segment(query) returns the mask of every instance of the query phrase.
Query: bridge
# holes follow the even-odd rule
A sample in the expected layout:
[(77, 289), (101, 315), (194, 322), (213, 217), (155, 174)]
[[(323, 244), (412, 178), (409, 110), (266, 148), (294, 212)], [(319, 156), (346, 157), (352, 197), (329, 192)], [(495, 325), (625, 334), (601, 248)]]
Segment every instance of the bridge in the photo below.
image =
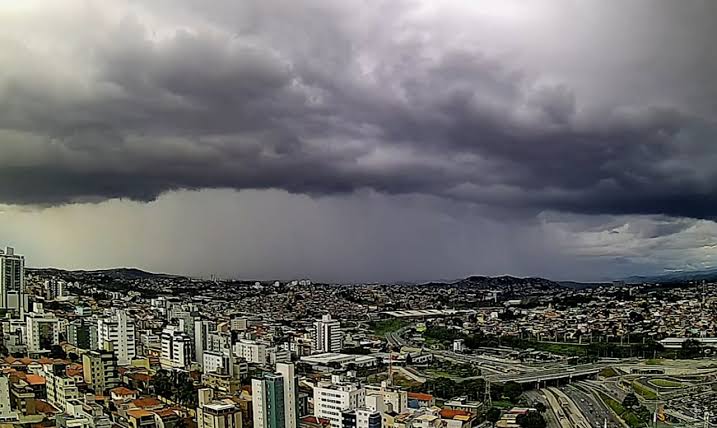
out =
[(519, 374), (497, 375), (486, 377), (492, 382), (498, 382), (502, 383), (511, 381), (516, 382), (525, 386), (533, 386), (538, 389), (551, 385), (563, 383), (569, 383), (575, 380), (587, 379), (596, 377), (603, 368), (600, 366), (577, 366), (569, 368), (562, 368), (543, 370)]

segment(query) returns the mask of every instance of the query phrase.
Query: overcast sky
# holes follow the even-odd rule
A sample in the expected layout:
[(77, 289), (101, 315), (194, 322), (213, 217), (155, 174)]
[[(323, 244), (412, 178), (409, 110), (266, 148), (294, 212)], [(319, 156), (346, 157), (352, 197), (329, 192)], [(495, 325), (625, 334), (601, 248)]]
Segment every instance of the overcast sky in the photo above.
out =
[(129, 266), (174, 273), (259, 278), (308, 277), (323, 280), (429, 280), (477, 274), (541, 275), (559, 279), (589, 280), (717, 266), (717, 154), (717, 2), (706, 0), (587, 1), (315, 0), (73, 0), (53, 1), (1, 0), (0, 5), (0, 244), (15, 246), (31, 266), (78, 268)]

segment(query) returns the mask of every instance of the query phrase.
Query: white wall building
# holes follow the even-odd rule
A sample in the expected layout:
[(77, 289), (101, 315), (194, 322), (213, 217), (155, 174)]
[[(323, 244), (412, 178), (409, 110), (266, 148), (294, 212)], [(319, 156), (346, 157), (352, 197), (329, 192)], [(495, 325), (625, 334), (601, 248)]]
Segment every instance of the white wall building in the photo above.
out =
[(203, 352), (208, 349), (208, 343), (209, 335), (217, 330), (217, 326), (215, 322), (207, 320), (194, 320), (194, 348), (195, 352), (194, 357), (194, 361), (201, 364), (203, 361)]
[(352, 410), (365, 407), (365, 389), (356, 383), (342, 382), (335, 375), (332, 382), (319, 382), (314, 389), (314, 415), (323, 418), (330, 420), (332, 428), (342, 428), (342, 411)]
[(244, 339), (239, 339), (234, 345), (234, 354), (245, 359), (249, 363), (262, 364), (266, 364), (267, 360), (267, 348), (265, 344), (262, 344), (255, 341)]
[(168, 326), (162, 331), (161, 338), (161, 348), (160, 365), (164, 368), (170, 368), (183, 369), (190, 365), (191, 357), (191, 342), (190, 337), (176, 326)]
[(202, 368), (204, 374), (212, 373), (231, 374), (232, 368), (232, 356), (225, 352), (211, 351), (204, 351), (203, 356)]
[(12, 410), (10, 401), (10, 397), (9, 382), (8, 377), (4, 374), (0, 374), (0, 422), (5, 422), (9, 421), (16, 420), (18, 416), (16, 412)]
[(67, 376), (64, 365), (48, 365), (43, 367), (43, 371), (40, 373), (46, 380), (46, 387), (47, 401), (52, 405), (63, 412), (67, 412), (67, 406), (69, 401), (78, 399), (80, 395), (74, 378)]
[(35, 311), (25, 315), (26, 327), (26, 344), (29, 352), (35, 352), (43, 350), (49, 350), (52, 345), (59, 344), (60, 321), (53, 313), (45, 313), (41, 303), (35, 303)]
[(312, 334), (313, 353), (339, 352), (342, 348), (342, 333), (340, 329), (340, 321), (332, 319), (331, 315), (322, 315), (321, 320), (317, 320), (314, 324), (314, 330)]
[(276, 367), (276, 374), (265, 374), (263, 379), (252, 379), (252, 398), (253, 424), (255, 428), (298, 428), (299, 424), (298, 401), (298, 381), (293, 364), (279, 363)]
[[(117, 310), (112, 316), (98, 319), (97, 329), (98, 343), (98, 347), (102, 349), (111, 349), (116, 353), (118, 366), (126, 366), (131, 364), (132, 359), (136, 357), (135, 330), (134, 322), (130, 321), (125, 311), (121, 310)], [(111, 348), (106, 347), (106, 342), (111, 343)]]

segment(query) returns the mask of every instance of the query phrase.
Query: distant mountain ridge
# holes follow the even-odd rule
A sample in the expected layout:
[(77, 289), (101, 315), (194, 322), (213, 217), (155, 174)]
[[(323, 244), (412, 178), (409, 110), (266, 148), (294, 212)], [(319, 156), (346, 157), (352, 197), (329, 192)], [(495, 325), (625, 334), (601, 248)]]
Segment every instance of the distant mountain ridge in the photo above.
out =
[(539, 277), (516, 277), (507, 275), (499, 276), (487, 276), (473, 275), (465, 278), (452, 281), (433, 281), (419, 285), (451, 285), (482, 290), (492, 290), (509, 291), (530, 289), (544, 291), (565, 289), (566, 287), (559, 282)]
[(137, 268), (118, 268), (91, 270), (69, 270), (54, 268), (26, 268), (29, 273), (53, 276), (82, 275), (100, 275), (115, 279), (138, 279), (161, 278), (176, 278), (183, 276), (169, 274), (148, 272)]
[(717, 281), (717, 268), (710, 269), (689, 271), (677, 271), (651, 276), (633, 276), (625, 278), (624, 281), (631, 284), (650, 283), (681, 283), (699, 281), (697, 282), (705, 281), (710, 282)]

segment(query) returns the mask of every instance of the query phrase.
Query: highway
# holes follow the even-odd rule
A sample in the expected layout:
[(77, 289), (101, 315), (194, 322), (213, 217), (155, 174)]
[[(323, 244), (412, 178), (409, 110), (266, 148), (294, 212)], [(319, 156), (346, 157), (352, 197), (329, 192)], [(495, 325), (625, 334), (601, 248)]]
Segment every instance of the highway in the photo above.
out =
[(574, 428), (572, 422), (571, 422), (562, 406), (560, 404), (558, 398), (554, 394), (547, 390), (543, 390), (542, 392), (546, 398), (549, 406), (548, 406), (552, 411), (559, 424), (560, 428)]
[(567, 395), (572, 398), (576, 405), (589, 422), (591, 426), (598, 428), (603, 427), (606, 419), (610, 428), (617, 428), (622, 427), (621, 421), (608, 409), (606, 405), (593, 394), (591, 389), (584, 383), (577, 383), (579, 384), (570, 385), (560, 388)]
[[(547, 396), (552, 394), (554, 398), (559, 404), (562, 410), (573, 428), (590, 428), (591, 424), (573, 400), (557, 388), (551, 387), (544, 390), (543, 391)], [(599, 424), (598, 426), (593, 428), (599, 428)]]

